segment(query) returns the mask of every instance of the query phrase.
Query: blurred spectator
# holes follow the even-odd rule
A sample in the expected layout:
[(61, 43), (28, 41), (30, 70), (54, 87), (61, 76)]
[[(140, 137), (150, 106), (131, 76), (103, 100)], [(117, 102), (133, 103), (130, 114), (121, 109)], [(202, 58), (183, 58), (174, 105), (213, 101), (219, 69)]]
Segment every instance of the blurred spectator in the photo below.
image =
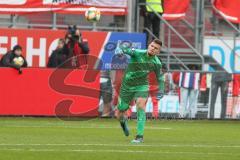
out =
[(240, 108), (239, 103), (239, 99), (240, 83), (240, 74), (234, 74), (233, 77), (233, 86), (232, 84), (233, 88), (232, 94), (233, 98), (233, 104), (231, 116), (233, 118), (237, 118), (239, 113), (238, 113)]
[[(192, 72), (181, 72), (180, 75), (179, 83), (180, 91), (180, 116), (183, 118), (191, 117), (189, 118), (195, 118), (197, 104), (199, 89), (199, 87), (200, 73)], [(189, 65), (189, 69), (193, 70), (197, 70), (197, 67), (194, 65)]]
[(76, 26), (71, 27), (69, 26), (67, 33), (65, 36), (65, 43), (66, 43), (63, 48), (63, 50), (64, 54), (68, 55), (68, 58), (72, 58), (71, 59), (67, 65), (67, 67), (78, 67), (76, 68), (83, 66), (87, 64), (87, 58), (86, 56), (89, 52), (88, 42), (85, 40), (83, 40), (82, 35), (79, 29), (78, 30)]
[(173, 83), (177, 85), (179, 84), (180, 74), (180, 72), (173, 72), (172, 75)]
[[(155, 38), (159, 38), (160, 26), (160, 18), (154, 12), (154, 11), (161, 15), (163, 14), (163, 0), (139, 0), (140, 3), (146, 3), (146, 5), (141, 7), (141, 14), (144, 18), (144, 33), (146, 33), (146, 41), (148, 45), (149, 38), (149, 34), (146, 28), (150, 30), (156, 36)], [(154, 39), (154, 37), (152, 38)]]
[(207, 73), (201, 75), (200, 87), (200, 91), (199, 96), (200, 94), (199, 101), (201, 103), (203, 103), (203, 106), (208, 107), (209, 105), (209, 98), (211, 83), (211, 74), (208, 73), (206, 74)]
[(178, 95), (179, 101), (180, 103), (180, 95), (181, 97), (180, 92), (179, 82), (180, 76), (180, 72), (172, 72), (172, 77), (173, 83), (175, 86), (175, 91)]
[(101, 71), (100, 84), (100, 90), (101, 90), (100, 94), (100, 98), (104, 99), (103, 100), (103, 105), (104, 103), (102, 114), (101, 116), (104, 117), (110, 117), (111, 110), (112, 94), (112, 85), (110, 75), (110, 71)]
[(67, 59), (67, 55), (63, 52), (63, 48), (65, 44), (65, 43), (64, 39), (59, 39), (57, 48), (53, 51), (50, 57), (48, 62), (47, 67), (52, 68), (60, 67), (64, 67), (64, 63), (65, 63)]
[(2, 58), (0, 62), (0, 66), (5, 67), (11, 67), (16, 69), (20, 72), (18, 73), (22, 73), (21, 68), (22, 67), (27, 67), (27, 63), (26, 59), (22, 56), (22, 47), (19, 45), (15, 45), (12, 50), (6, 53)]
[(221, 91), (221, 113), (220, 118), (223, 119), (225, 118), (226, 114), (226, 106), (227, 100), (228, 88), (228, 84), (232, 79), (232, 78), (231, 74), (220, 72), (214, 72), (216, 73), (212, 73), (211, 88), (211, 93), (210, 112), (209, 117), (210, 119), (214, 119), (215, 104), (218, 93), (218, 90), (220, 87)]

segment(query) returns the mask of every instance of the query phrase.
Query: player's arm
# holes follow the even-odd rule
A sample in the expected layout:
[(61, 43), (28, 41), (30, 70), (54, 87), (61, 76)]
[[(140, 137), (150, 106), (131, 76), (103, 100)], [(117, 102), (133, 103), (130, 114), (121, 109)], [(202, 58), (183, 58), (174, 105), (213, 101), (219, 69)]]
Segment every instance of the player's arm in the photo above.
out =
[(135, 56), (136, 56), (146, 53), (146, 51), (144, 50), (136, 49), (127, 47), (123, 47), (121, 46), (119, 47), (122, 53), (122, 54), (126, 54), (132, 57)]
[(10, 53), (7, 53), (7, 54), (3, 56), (2, 63), (5, 67), (11, 67), (17, 69), (21, 68), (20, 67), (12, 63), (11, 62), (11, 57)]
[(126, 55), (134, 56), (135, 52), (134, 54), (135, 50), (134, 48), (122, 47), (120, 47), (121, 50), (123, 54), (128, 54)]

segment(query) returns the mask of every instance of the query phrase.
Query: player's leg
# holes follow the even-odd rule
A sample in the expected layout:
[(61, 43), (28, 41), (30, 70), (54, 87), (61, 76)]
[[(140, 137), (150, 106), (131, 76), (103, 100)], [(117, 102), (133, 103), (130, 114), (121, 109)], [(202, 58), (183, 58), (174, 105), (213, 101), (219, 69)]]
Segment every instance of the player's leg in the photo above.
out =
[(240, 97), (234, 96), (232, 98), (232, 105), (231, 118), (234, 118), (232, 119), (237, 118), (237, 114), (238, 102), (238, 98)]
[(102, 114), (102, 117), (109, 117), (111, 112), (111, 108), (112, 96), (112, 88), (111, 81), (109, 78), (108, 81), (104, 83), (101, 83), (101, 90), (103, 93), (102, 97), (103, 99), (104, 106)]
[(123, 101), (119, 99), (118, 107), (117, 116), (118, 119), (120, 123), (120, 125), (123, 131), (125, 136), (129, 136), (129, 130), (127, 122), (128, 121), (127, 112), (127, 111), (129, 107), (129, 105)]
[(127, 117), (126, 111), (129, 109), (129, 105), (133, 97), (134, 93), (129, 92), (124, 90), (125, 89), (121, 89), (120, 94), (118, 101), (118, 107), (117, 105), (118, 111), (117, 117), (119, 121), (125, 135), (125, 136), (129, 136), (129, 131), (127, 123), (128, 118)]
[(145, 15), (147, 14), (144, 14), (144, 31), (143, 31), (146, 35), (146, 46), (148, 46), (149, 38), (149, 31), (148, 33), (147, 29), (151, 30), (151, 21), (149, 17), (149, 14)]
[(149, 94), (149, 90), (148, 86), (138, 86), (137, 88), (136, 86), (136, 91), (137, 91), (134, 96), (136, 98), (137, 114), (137, 133), (136, 138), (131, 142), (134, 143), (139, 143), (143, 142), (144, 126), (145, 128), (146, 117), (145, 108)]
[(190, 118), (195, 118), (197, 109), (198, 96), (199, 92), (197, 89), (190, 89), (189, 92), (190, 92), (189, 97), (189, 110), (188, 112), (190, 116)]
[(147, 98), (145, 97), (142, 97), (138, 98), (136, 102), (137, 108), (137, 133), (136, 138), (131, 142), (134, 143), (139, 143), (143, 142), (144, 129), (146, 120), (145, 105), (146, 107)]
[(160, 29), (160, 21), (159, 17), (155, 14), (153, 12), (153, 17), (151, 21), (152, 23), (152, 28), (153, 34), (157, 37), (155, 38), (159, 38), (159, 34), (160, 30), (159, 27)]
[(227, 118), (226, 117), (227, 100), (228, 88), (228, 82), (222, 82), (221, 85), (220, 89), (221, 87), (221, 104), (222, 108), (221, 110), (221, 114), (220, 118), (223, 119)]
[(239, 79), (239, 75), (234, 74), (233, 79), (233, 89), (232, 94), (233, 98), (232, 103), (233, 105), (231, 113), (231, 118), (236, 118), (237, 116), (237, 112), (238, 100), (239, 90), (240, 84)]
[(188, 98), (189, 92), (188, 94), (188, 89), (183, 87), (181, 87), (180, 90), (180, 96), (181, 94), (180, 99), (180, 117), (182, 118), (186, 118), (187, 116), (187, 112)]
[(210, 119), (214, 119), (215, 115), (215, 104), (218, 92), (219, 86), (220, 88), (219, 82), (213, 81), (211, 83), (211, 90), (210, 94), (211, 92), (210, 100), (211, 98), (210, 102), (209, 117)]

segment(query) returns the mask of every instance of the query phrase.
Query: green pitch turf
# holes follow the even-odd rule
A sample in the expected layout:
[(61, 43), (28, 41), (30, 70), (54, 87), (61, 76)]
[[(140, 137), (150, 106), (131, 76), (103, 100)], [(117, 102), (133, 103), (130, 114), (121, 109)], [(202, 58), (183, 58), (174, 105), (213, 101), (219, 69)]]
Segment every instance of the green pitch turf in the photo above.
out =
[(192, 159), (201, 160), (240, 160), (240, 121), (199, 121), (167, 120), (147, 121), (144, 140), (145, 142), (140, 145), (134, 145), (129, 142), (134, 138), (136, 121), (131, 119), (130, 124), (131, 133), (129, 137), (124, 136), (117, 121), (113, 119), (94, 119), (86, 121), (65, 121), (55, 118), (0, 118), (0, 160), (77, 160), (81, 159), (86, 160), (101, 160), (99, 159), (110, 160), (118, 159), (121, 160), (146, 160), (150, 159), (154, 160), (158, 159), (169, 160), (188, 160)]

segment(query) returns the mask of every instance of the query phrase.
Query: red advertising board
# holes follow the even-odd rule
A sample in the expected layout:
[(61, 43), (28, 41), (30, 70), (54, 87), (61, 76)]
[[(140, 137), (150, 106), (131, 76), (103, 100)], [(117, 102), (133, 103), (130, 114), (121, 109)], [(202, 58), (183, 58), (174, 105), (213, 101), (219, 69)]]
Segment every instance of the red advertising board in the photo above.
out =
[[(58, 39), (60, 38), (64, 38), (66, 31), (64, 30), (60, 30), (28, 29), (0, 29), (0, 57), (1, 59), (2, 55), (6, 53), (7, 51), (12, 49), (14, 45), (19, 44), (23, 47), (23, 54), (27, 61), (30, 67), (45, 67), (48, 61), (49, 56), (52, 52), (56, 48)], [(108, 32), (97, 32), (83, 31), (82, 33), (83, 39), (87, 40), (89, 44), (90, 51), (90, 55), (98, 57), (100, 55), (100, 51), (104, 48), (104, 43), (107, 36)]]
[[(89, 116), (93, 117), (98, 115), (99, 95), (99, 74), (93, 71), (79, 70), (71, 70), (63, 69), (59, 70), (42, 68), (29, 68), (23, 69), (23, 74), (19, 74), (15, 69), (9, 68), (0, 68), (1, 81), (0, 86), (1, 90), (0, 95), (0, 115), (22, 115), (45, 116)], [(88, 77), (88, 81), (83, 79), (90, 75), (95, 75), (90, 78)]]

